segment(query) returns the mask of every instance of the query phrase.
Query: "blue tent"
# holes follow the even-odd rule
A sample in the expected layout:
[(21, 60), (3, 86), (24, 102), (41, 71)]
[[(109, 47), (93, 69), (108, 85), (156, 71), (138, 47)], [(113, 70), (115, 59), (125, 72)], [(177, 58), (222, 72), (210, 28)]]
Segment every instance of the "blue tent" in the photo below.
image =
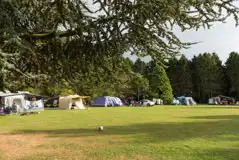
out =
[(188, 97), (182, 96), (181, 97), (177, 97), (178, 101), (179, 99), (180, 104), (187, 105), (196, 105), (196, 103), (192, 97)]
[(184, 96), (180, 96), (182, 97), (177, 97), (177, 100), (179, 100), (180, 104), (185, 104), (186, 97)]
[(111, 106), (122, 106), (123, 104), (121, 100), (119, 98), (115, 97), (106, 96), (104, 97), (99, 97), (95, 99), (92, 105), (93, 106), (102, 106), (106, 107)]

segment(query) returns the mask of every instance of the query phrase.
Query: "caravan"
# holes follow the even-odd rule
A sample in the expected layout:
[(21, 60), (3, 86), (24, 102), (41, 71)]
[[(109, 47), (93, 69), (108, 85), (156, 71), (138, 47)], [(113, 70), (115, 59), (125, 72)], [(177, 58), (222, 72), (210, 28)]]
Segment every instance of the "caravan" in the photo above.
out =
[(154, 99), (152, 100), (155, 104), (156, 105), (163, 105), (163, 100), (161, 99), (152, 98)]
[(221, 95), (220, 95), (216, 97), (213, 97), (209, 98), (208, 103), (208, 104), (213, 105), (234, 105), (235, 103), (235, 99), (233, 98)]
[(44, 108), (43, 97), (39, 95), (36, 95), (28, 93), (1, 93), (0, 96), (1, 106), (6, 110), (10, 110), (15, 113), (35, 112), (39, 112), (44, 110)]

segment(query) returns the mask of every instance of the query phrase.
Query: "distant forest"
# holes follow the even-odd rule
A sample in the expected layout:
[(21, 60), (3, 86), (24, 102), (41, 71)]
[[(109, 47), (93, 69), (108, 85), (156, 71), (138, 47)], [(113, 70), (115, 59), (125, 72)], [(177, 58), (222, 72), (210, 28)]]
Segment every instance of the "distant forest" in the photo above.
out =
[[(168, 77), (175, 97), (180, 96), (191, 96), (199, 103), (208, 103), (208, 98), (219, 95), (224, 95), (233, 97), (239, 100), (239, 54), (235, 52), (231, 52), (228, 59), (226, 61), (224, 65), (216, 53), (204, 53), (194, 57), (190, 60), (183, 55), (179, 58), (173, 58), (168, 61), (165, 65), (166, 72)], [(145, 63), (139, 59), (137, 59), (133, 66), (135, 72), (145, 75), (148, 73), (147, 69), (151, 62)]]
[(231, 52), (228, 59), (226, 61), (224, 65), (216, 53), (211, 53), (213, 54), (208, 53), (200, 54), (197, 56), (193, 56), (192, 60), (188, 60), (184, 55), (179, 59), (174, 58), (169, 61), (167, 70), (167, 74), (170, 80), (173, 90), (173, 94), (176, 96), (184, 95), (187, 96), (192, 96), (196, 101), (200, 103), (204, 103), (208, 102), (208, 98), (219, 95), (224, 95), (233, 97), (238, 100), (239, 98), (239, 54), (235, 52)]

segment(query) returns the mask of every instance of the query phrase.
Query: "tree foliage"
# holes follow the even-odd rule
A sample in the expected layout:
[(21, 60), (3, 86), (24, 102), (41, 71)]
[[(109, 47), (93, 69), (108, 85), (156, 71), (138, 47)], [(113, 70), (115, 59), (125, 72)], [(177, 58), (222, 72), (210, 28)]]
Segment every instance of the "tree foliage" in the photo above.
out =
[(156, 65), (151, 75), (149, 80), (151, 96), (155, 98), (161, 98), (164, 102), (166, 104), (171, 104), (173, 99), (173, 90), (172, 90), (170, 82), (164, 69), (162, 66)]
[(133, 66), (133, 71), (140, 74), (145, 75), (146, 67), (146, 63), (140, 59), (138, 58), (135, 62)]
[[(236, 83), (238, 77), (234, 76), (236, 71), (237, 58), (235, 58), (238, 53), (232, 53), (224, 66), (216, 53), (204, 53), (197, 56), (194, 56), (192, 60), (188, 60), (183, 56), (179, 59), (171, 59), (168, 63), (167, 73), (169, 77), (174, 93), (174, 96), (192, 96), (197, 102), (204, 103), (208, 103), (208, 98), (220, 95), (222, 94), (235, 97), (235, 94), (231, 94), (234, 92), (230, 92), (236, 87), (230, 87), (232, 83)], [(229, 87), (231, 91), (228, 91)]]
[(209, 97), (216, 96), (223, 93), (223, 87), (222, 89), (223, 80), (223, 76), (222, 63), (219, 58), (215, 53), (212, 54), (208, 53), (203, 53), (205, 54), (201, 54), (197, 57), (194, 57), (192, 61), (193, 63), (193, 74), (194, 88), (193, 92), (195, 97), (201, 102), (207, 102)]
[[(198, 29), (201, 27), (209, 28), (215, 22), (223, 22), (230, 16), (234, 16), (237, 25), (238, 18), (237, 15), (239, 11), (235, 4), (235, 0), (207, 0), (203, 1), (197, 0), (115, 0), (6, 0), (0, 0), (0, 78), (1, 82), (0, 86), (0, 90), (9, 89), (13, 91), (27, 88), (31, 88), (38, 92), (49, 94), (65, 93), (66, 91), (93, 96), (104, 95), (108, 94), (113, 95), (121, 95), (127, 93), (135, 92), (135, 86), (143, 91), (146, 90), (147, 86), (151, 73), (157, 72), (159, 74), (165, 75), (162, 67), (167, 59), (177, 54), (179, 49), (188, 47), (191, 43), (184, 43), (173, 32), (173, 27), (179, 27), (184, 31), (190, 29)], [(124, 59), (122, 56), (125, 52), (129, 52), (140, 57), (148, 55), (154, 60), (148, 64), (141, 63), (145, 69), (137, 72), (134, 67), (138, 64), (133, 65), (130, 61)], [(156, 63), (160, 65), (158, 71), (155, 71)], [(146, 88), (139, 87), (139, 84), (146, 86)], [(66, 90), (59, 90), (62, 86)]]
[(237, 18), (238, 9), (234, 4), (234, 0), (212, 0), (208, 1), (190, 0), (179, 0), (175, 1), (169, 0), (99, 0), (91, 0), (87, 1), (79, 0), (1, 0), (0, 3), (0, 50), (8, 55), (7, 61), (13, 66), (8, 65), (6, 68), (14, 68), (20, 72), (25, 72), (31, 74), (38, 74), (60, 72), (69, 74), (75, 72), (82, 72), (82, 74), (88, 71), (88, 66), (91, 65), (98, 69), (101, 65), (105, 70), (112, 66), (104, 63), (105, 61), (114, 62), (118, 62), (118, 57), (127, 51), (131, 51), (133, 54), (140, 55), (143, 53), (150, 56), (155, 60), (159, 61), (168, 56), (177, 53), (179, 49), (188, 45), (180, 41), (172, 31), (172, 27), (179, 26), (182, 30), (193, 29), (197, 29), (201, 27), (210, 27), (214, 22), (221, 21), (225, 21), (228, 16), (234, 16), (237, 23), (238, 17)]
[(239, 98), (239, 69), (238, 71), (239, 63), (239, 54), (235, 52), (231, 52), (229, 57), (226, 62), (225, 69), (226, 67), (226, 74), (228, 78), (229, 82), (229, 87), (228, 85), (229, 93), (230, 95), (237, 98), (238, 100)]
[(188, 60), (183, 54), (179, 60), (178, 60), (175, 58), (170, 59), (168, 63), (167, 73), (171, 83), (173, 90), (175, 96), (192, 96), (192, 79), (191, 64), (189, 60)]

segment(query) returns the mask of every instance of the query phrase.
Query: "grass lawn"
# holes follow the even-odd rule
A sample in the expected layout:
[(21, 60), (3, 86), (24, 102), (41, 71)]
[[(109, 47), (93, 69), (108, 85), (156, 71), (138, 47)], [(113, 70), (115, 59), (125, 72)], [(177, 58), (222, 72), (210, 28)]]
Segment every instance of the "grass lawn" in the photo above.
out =
[[(82, 111), (56, 110), (47, 110), (37, 115), (21, 116), (4, 116), (0, 117), (0, 160), (43, 160), (47, 159), (52, 160), (72, 160), (125, 160), (147, 160), (151, 159), (160, 160), (239, 160), (239, 108), (215, 107), (208, 106), (194, 107), (178, 107), (166, 106), (164, 107), (148, 107), (129, 108), (125, 107), (121, 108), (92, 108)], [(100, 125), (104, 125), (104, 131), (100, 132), (95, 129)]]

